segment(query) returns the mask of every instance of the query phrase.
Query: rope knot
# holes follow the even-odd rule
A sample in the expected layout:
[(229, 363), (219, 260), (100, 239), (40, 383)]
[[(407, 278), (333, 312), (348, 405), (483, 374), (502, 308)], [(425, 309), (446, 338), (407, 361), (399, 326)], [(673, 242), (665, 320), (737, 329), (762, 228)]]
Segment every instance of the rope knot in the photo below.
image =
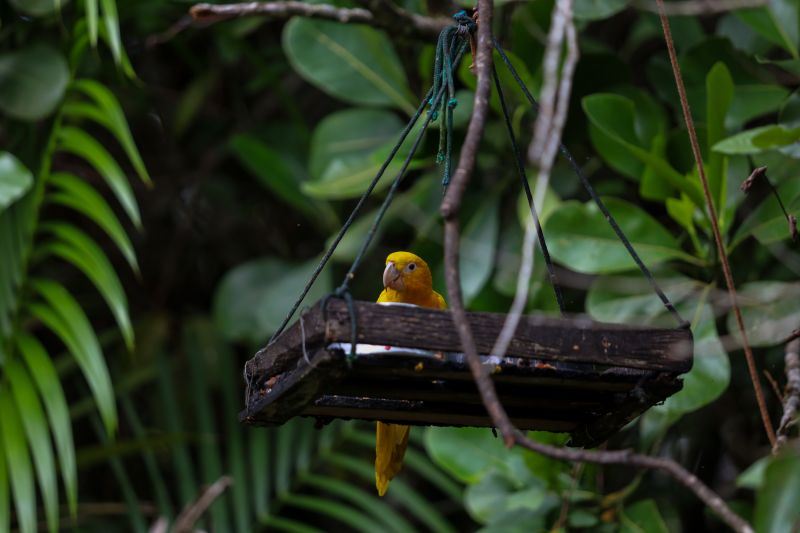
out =
[(457, 99), (455, 97), (448, 99), (447, 106), (451, 109), (455, 109), (453, 108), (457, 107), (458, 103)]
[(431, 120), (434, 121), (438, 118), (439, 114), (438, 111), (434, 110), (430, 112)]
[(477, 29), (477, 25), (474, 19), (467, 14), (465, 10), (461, 10), (453, 15), (454, 20), (456, 21), (457, 27), (457, 31), (459, 35), (464, 35), (469, 33), (473, 33)]

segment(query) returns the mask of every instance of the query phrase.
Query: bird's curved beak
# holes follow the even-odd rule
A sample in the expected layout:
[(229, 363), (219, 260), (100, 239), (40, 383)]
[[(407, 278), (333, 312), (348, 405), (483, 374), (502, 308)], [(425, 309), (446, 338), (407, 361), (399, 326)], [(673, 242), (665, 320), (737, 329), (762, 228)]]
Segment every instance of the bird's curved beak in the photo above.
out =
[(383, 274), (383, 284), (385, 288), (390, 288), (399, 291), (404, 291), (404, 285), (401, 274), (397, 269), (394, 262), (390, 260), (387, 264)]

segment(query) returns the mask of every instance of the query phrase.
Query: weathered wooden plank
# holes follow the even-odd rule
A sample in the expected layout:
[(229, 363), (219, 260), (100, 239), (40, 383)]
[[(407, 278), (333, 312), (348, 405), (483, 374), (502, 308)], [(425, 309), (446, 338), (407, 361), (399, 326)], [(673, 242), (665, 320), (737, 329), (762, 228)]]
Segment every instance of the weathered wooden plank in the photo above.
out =
[[(522, 318), (507, 355), (550, 360), (585, 362), (632, 368), (656, 369), (681, 373), (690, 370), (692, 359), (692, 335), (688, 329), (671, 329), (627, 326), (594, 322), (585, 318), (556, 319), (534, 315), (529, 315)], [(460, 343), (449, 312), (422, 308), (384, 305), (367, 302), (355, 302), (359, 343), (409, 347), (441, 351), (460, 351)], [(348, 309), (342, 300), (330, 299), (327, 308), (327, 320), (323, 319), (319, 303), (305, 315), (306, 344), (311, 345), (323, 338), (325, 342), (349, 342), (351, 333)], [(493, 313), (468, 313), (478, 351), (485, 354), (490, 352), (505, 319), (505, 315)], [(254, 361), (257, 368), (265, 368), (295, 356), (301, 337), (299, 323), (296, 323)]]

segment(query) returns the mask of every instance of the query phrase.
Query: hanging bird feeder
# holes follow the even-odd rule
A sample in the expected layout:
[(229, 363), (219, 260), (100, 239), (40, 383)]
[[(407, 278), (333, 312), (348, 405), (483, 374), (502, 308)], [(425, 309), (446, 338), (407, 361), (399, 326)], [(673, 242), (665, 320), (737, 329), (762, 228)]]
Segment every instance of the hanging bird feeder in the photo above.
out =
[[(428, 107), (421, 128), (374, 221), (373, 230), (379, 225), (430, 122), (440, 118), (439, 160), (444, 166), (443, 187), (449, 183), (452, 143), (452, 112), (456, 105), (453, 72), (470, 43), (476, 22), (461, 11), (454, 25), (442, 30), (437, 47), (433, 85), (400, 137), (397, 144), (333, 242), (301, 294), (270, 342), (245, 365), (246, 407), (239, 417), (246, 425), (277, 426), (296, 416), (310, 416), (323, 423), (337, 418), (371, 420), (409, 425), (493, 426), (475, 384), (450, 312), (400, 304), (378, 304), (352, 300), (348, 286), (376, 231), (370, 231), (343, 282), (336, 292), (302, 313), (294, 324), (286, 326), (414, 125)], [(539, 220), (534, 208), (523, 163), (517, 148), (496, 71), (494, 79), (512, 143), (520, 179), (527, 196), (562, 317), (523, 316), (504, 357), (491, 354), (507, 316), (495, 313), (467, 313), (481, 361), (489, 370), (501, 401), (517, 428), (570, 433), (570, 445), (587, 447), (599, 444), (651, 406), (660, 403), (683, 387), (680, 375), (692, 369), (693, 335), (658, 285), (565, 147), (560, 149), (640, 269), (680, 326), (672, 329), (599, 323), (588, 319), (563, 316), (563, 304)], [(496, 40), (493, 45), (533, 107), (537, 105)]]

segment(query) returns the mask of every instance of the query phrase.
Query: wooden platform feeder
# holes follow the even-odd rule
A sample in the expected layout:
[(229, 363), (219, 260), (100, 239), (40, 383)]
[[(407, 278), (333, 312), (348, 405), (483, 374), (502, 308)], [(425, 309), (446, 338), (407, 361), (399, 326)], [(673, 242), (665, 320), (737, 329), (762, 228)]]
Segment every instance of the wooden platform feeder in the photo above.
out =
[[(325, 422), (335, 418), (371, 420), (417, 425), (471, 426), (488, 427), (492, 425), (479, 396), (449, 312), (409, 306), (355, 302), (358, 342), (357, 357), (348, 364), (351, 336), (350, 316), (343, 300), (330, 300), (324, 317), (319, 302), (268, 347), (258, 352), (247, 365), (251, 377), (247, 407), (239, 416), (246, 425), (277, 426), (296, 416), (309, 416)], [(570, 446), (593, 446), (602, 442), (642, 412), (682, 389), (681, 375), (692, 367), (693, 339), (689, 329), (666, 329), (597, 323), (585, 318), (560, 319), (524, 316), (505, 357), (480, 356), (491, 371), (500, 399), (518, 428), (571, 433)], [(501, 313), (467, 313), (480, 354), (489, 353), (506, 317)]]

